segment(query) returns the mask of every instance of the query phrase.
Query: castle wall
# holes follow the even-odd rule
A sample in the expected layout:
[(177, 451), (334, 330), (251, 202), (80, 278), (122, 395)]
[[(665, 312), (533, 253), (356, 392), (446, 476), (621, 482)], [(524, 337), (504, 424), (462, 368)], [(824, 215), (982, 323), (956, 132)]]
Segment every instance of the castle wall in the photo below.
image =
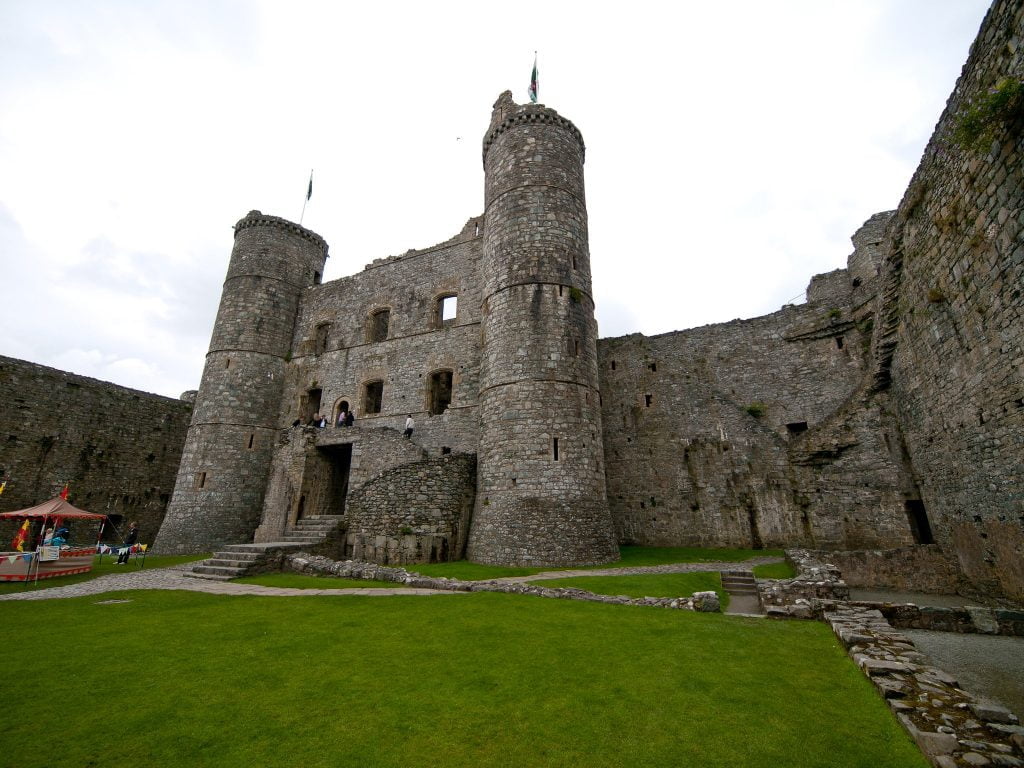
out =
[[(598, 342), (609, 502), (620, 540), (650, 545), (751, 546), (787, 546), (797, 542), (832, 547), (888, 541), (911, 542), (903, 507), (903, 481), (899, 465), (885, 449), (881, 416), (876, 406), (834, 423), (863, 380), (866, 369), (867, 329), (852, 302), (852, 279), (845, 269), (812, 278), (806, 305), (788, 306), (771, 315), (652, 337), (637, 334)], [(862, 268), (873, 258), (860, 248), (877, 246), (877, 222), (870, 220), (850, 261)]]
[[(284, 397), (278, 405), (278, 425), (284, 427), (300, 416), (301, 397), (310, 389), (321, 389), (321, 411), (333, 419), (340, 401), (346, 400), (355, 411), (357, 425), (402, 430), (408, 413), (416, 420), (416, 441), (437, 456), (446, 448), (454, 452), (475, 452), (479, 435), (477, 407), (480, 351), (480, 219), (471, 219), (460, 234), (440, 246), (373, 262), (358, 274), (305, 290), (295, 327), (290, 364), (285, 373)], [(451, 403), (443, 414), (432, 415), (428, 412), (430, 375), (441, 370), (452, 371)], [(364, 404), (366, 382), (383, 380), (383, 395), (379, 415), (367, 415)], [(385, 341), (367, 341), (373, 312), (389, 309), (389, 328)], [(442, 325), (437, 313), (439, 296), (457, 295), (457, 317)]]
[[(15, 359), (0, 356), (0, 461), (0, 469), (9, 482), (0, 497), (0, 512), (28, 507), (57, 496), (66, 482), (69, 486), (69, 502), (87, 511), (122, 516), (124, 525), (133, 519), (139, 522), (141, 542), (152, 542), (163, 519), (173, 486), (192, 409), (191, 403), (142, 392)], [(96, 528), (72, 530), (77, 542), (94, 540)], [(6, 528), (0, 532), (0, 548), (10, 539)]]
[(1009, 77), (1019, 83), (1024, 77), (1024, 5), (1006, 0), (996, 0), (988, 14), (955, 89), (893, 222), (883, 272), (886, 299), (879, 314), (875, 353), (876, 383), (890, 392), (936, 541), (954, 550), (967, 577), (988, 591), (1024, 598), (1024, 352), (1022, 348), (1024, 265), (1024, 192), (1022, 104), (1011, 121), (999, 121), (992, 144), (968, 150), (950, 139), (959, 111)]

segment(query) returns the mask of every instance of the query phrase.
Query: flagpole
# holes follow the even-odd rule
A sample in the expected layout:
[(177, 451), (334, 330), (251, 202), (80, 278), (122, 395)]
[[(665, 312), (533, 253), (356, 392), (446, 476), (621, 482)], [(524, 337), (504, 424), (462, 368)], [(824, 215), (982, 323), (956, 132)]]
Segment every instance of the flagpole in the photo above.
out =
[(305, 197), (303, 205), (302, 212), (300, 216), (300, 227), (303, 221), (306, 205), (311, 197), (312, 191), (312, 185), (313, 169), (311, 169), (309, 183), (307, 191), (307, 195)]

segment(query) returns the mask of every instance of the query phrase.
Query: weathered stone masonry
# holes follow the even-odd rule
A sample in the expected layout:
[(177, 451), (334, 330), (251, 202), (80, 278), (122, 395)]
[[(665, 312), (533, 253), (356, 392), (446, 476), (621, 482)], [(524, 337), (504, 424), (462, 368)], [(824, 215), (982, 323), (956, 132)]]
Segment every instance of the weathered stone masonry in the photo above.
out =
[[(139, 521), (141, 542), (151, 542), (161, 524), (170, 497), (193, 404), (150, 394), (15, 359), (0, 357), (0, 468), (9, 482), (0, 498), (0, 512), (24, 508), (57, 496), (66, 483), (69, 487), (69, 501), (80, 507), (120, 518), (122, 522)], [(76, 543), (89, 542), (97, 531), (91, 525), (88, 530), (73, 531)], [(0, 542), (10, 541), (9, 529), (2, 529)]]

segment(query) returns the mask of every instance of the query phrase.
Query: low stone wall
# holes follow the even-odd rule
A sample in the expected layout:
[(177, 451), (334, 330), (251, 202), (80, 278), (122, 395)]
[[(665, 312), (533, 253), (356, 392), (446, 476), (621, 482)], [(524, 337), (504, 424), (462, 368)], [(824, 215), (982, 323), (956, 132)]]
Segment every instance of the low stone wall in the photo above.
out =
[(720, 604), (716, 592), (698, 592), (689, 597), (667, 598), (631, 598), (596, 594), (582, 589), (538, 587), (529, 583), (498, 580), (471, 581), (423, 576), (405, 569), (358, 561), (335, 561), (325, 557), (303, 553), (284, 556), (281, 569), (308, 574), (328, 574), (342, 578), (361, 579), (401, 583), (408, 587), (463, 592), (494, 592), (531, 595), (548, 598), (577, 600), (620, 605), (643, 606), (702, 612), (720, 612)]
[(879, 611), (846, 604), (824, 614), (824, 618), (854, 661), (868, 677), (921, 750), (937, 768), (955, 768), (959, 766), (1024, 766), (1024, 731), (1015, 715), (1003, 707), (976, 700), (959, 688), (957, 680), (947, 673), (927, 663), (927, 657), (917, 651), (913, 643), (894, 629)]
[(962, 576), (955, 559), (936, 545), (921, 545), (885, 550), (837, 551), (833, 552), (813, 551), (809, 553), (813, 557), (836, 566), (842, 574), (843, 579), (850, 587), (871, 588), (926, 592), (937, 594), (956, 594), (961, 586)]
[(838, 569), (830, 563), (823, 562), (819, 553), (807, 550), (786, 550), (786, 556), (797, 571), (797, 576), (791, 579), (775, 580), (758, 580), (757, 584), (763, 606), (769, 617), (820, 618), (824, 606), (833, 604), (837, 601), (849, 599), (849, 588)]
[(1024, 637), (1024, 610), (998, 609), (979, 607), (950, 608), (857, 601), (850, 604), (861, 608), (878, 610), (894, 627), (905, 629), (918, 629), (967, 634), (991, 634)]

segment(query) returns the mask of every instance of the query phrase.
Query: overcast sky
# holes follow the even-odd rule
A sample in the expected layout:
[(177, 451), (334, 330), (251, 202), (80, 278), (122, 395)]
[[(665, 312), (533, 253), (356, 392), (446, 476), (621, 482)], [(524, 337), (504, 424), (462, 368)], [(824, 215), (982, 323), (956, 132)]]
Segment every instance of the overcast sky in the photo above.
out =
[(185, 1), (0, 0), (0, 353), (174, 397), (198, 385), (232, 243), (232, 225), (252, 208), (298, 221), (311, 167), (315, 186), (303, 222), (331, 245), (325, 281), (352, 274), (374, 259), (445, 241), (483, 208), (481, 142), (495, 98), (506, 88), (524, 103), (535, 49), (539, 52), (540, 100), (577, 124), (587, 144), (586, 174), (594, 289), (601, 337), (637, 332), (654, 334), (773, 312), (786, 302), (800, 302), (811, 275), (845, 266), (852, 233), (874, 212), (896, 208), (958, 76), (989, 0), (732, 0), (725, 2), (374, 3)]

